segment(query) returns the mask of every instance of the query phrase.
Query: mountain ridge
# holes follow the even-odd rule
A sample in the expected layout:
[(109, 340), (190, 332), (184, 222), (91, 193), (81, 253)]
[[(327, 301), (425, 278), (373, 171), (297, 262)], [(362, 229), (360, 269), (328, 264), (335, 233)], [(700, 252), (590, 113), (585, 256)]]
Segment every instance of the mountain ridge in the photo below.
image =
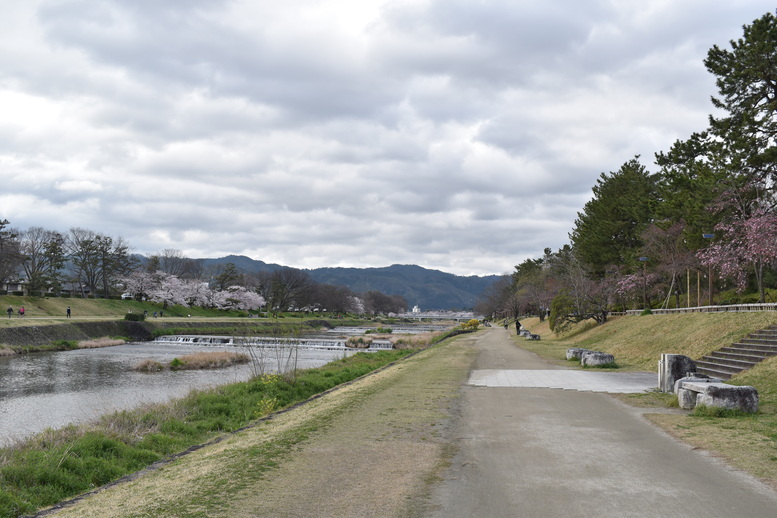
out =
[[(411, 308), (417, 305), (423, 310), (451, 310), (471, 309), (482, 292), (500, 277), (499, 275), (477, 276), (461, 276), (412, 264), (395, 264), (390, 266), (362, 268), (350, 267), (324, 267), (312, 269), (299, 269), (308, 273), (314, 281), (319, 283), (346, 286), (357, 294), (369, 291), (379, 291), (387, 295), (399, 295), (405, 298)], [(286, 267), (239, 255), (228, 255), (222, 258), (202, 259), (206, 266), (232, 263), (240, 271), (247, 273), (272, 272)]]

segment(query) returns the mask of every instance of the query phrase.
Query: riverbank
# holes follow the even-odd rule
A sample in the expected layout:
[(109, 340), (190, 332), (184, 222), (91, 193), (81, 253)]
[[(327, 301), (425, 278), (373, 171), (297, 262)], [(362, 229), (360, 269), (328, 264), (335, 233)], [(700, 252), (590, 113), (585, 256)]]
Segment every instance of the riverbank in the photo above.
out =
[(460, 386), (464, 382), (475, 355), (474, 342), (478, 335), (468, 334), (430, 348), (378, 372), (244, 430), (122, 484), (118, 484), (56, 512), (56, 517), (185, 516), (276, 517), (321, 516), (355, 517), (372, 516), (422, 516), (426, 509), (430, 489), (441, 473), (452, 453), (448, 436)]
[(129, 341), (143, 341), (152, 339), (161, 334), (201, 334), (206, 333), (231, 335), (243, 333), (247, 336), (257, 332), (276, 332), (282, 334), (292, 334), (294, 329), (312, 331), (319, 328), (332, 328), (336, 323), (319, 319), (290, 319), (282, 321), (271, 321), (262, 319), (166, 318), (148, 320), (140, 322), (107, 319), (91, 321), (76, 320), (45, 325), (40, 325), (34, 321), (28, 321), (23, 325), (0, 328), (0, 349), (8, 349), (18, 352), (29, 352), (38, 348), (49, 349), (61, 342), (77, 342), (107, 337), (123, 339)]
[(314, 369), (289, 371), (284, 375), (265, 375), (241, 382), (206, 390), (197, 390), (183, 398), (163, 404), (146, 404), (136, 409), (106, 415), (93, 422), (46, 431), (27, 440), (0, 450), (0, 517), (15, 517), (110, 482), (123, 475), (136, 472), (163, 458), (174, 458), (181, 452), (224, 437), (224, 434), (238, 430), (273, 410), (286, 408), (378, 369), (411, 353), (393, 350), (356, 354)]

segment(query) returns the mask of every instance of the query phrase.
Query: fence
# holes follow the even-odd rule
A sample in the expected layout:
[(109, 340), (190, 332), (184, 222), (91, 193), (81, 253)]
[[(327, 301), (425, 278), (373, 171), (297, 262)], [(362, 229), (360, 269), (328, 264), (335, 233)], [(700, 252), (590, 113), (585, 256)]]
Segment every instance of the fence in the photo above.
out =
[[(686, 308), (660, 309), (652, 309), (650, 313), (655, 314), (694, 313), (715, 312), (745, 312), (768, 311), (777, 311), (777, 302), (771, 303), (753, 304), (718, 305), (708, 306), (701, 306)], [(628, 310), (624, 312), (614, 313), (610, 315), (640, 315), (643, 311), (641, 308), (636, 310)]]

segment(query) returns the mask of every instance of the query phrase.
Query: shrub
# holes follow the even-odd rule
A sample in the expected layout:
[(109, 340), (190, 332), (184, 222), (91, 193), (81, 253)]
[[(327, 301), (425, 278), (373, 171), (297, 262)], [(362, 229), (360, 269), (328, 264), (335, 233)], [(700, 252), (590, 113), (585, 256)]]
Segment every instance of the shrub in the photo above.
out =
[(78, 342), (74, 340), (57, 340), (52, 343), (56, 348), (68, 350), (78, 349)]
[(124, 320), (131, 321), (144, 321), (146, 316), (142, 313), (127, 313), (124, 318)]
[(460, 325), (461, 329), (468, 330), (473, 330), (473, 331), (478, 329), (480, 323), (478, 319), (470, 319), (470, 320)]
[(652, 310), (649, 308), (645, 308), (640, 314), (641, 316), (652, 315)]
[(371, 338), (365, 338), (360, 336), (358, 337), (349, 337), (346, 342), (346, 347), (357, 348), (369, 348), (373, 341)]

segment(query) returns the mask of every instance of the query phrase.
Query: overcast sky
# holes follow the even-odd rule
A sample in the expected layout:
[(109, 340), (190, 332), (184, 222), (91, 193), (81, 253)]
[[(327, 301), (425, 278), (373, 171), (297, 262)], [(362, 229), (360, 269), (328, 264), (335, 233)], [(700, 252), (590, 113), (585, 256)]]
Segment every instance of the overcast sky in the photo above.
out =
[(0, 216), (20, 230), (35, 226), (62, 231), (79, 226), (128, 241), (136, 253), (149, 254), (175, 248), (192, 258), (237, 254), (294, 267), (419, 265), (462, 275), (506, 273), (523, 260), (563, 246), (600, 173), (614, 171), (636, 154), (653, 171), (654, 153), (706, 126), (715, 80), (702, 65), (708, 49), (742, 36), (741, 27), (775, 8), (773, 2), (750, 0), (283, 0), (114, 0), (0, 0)]

